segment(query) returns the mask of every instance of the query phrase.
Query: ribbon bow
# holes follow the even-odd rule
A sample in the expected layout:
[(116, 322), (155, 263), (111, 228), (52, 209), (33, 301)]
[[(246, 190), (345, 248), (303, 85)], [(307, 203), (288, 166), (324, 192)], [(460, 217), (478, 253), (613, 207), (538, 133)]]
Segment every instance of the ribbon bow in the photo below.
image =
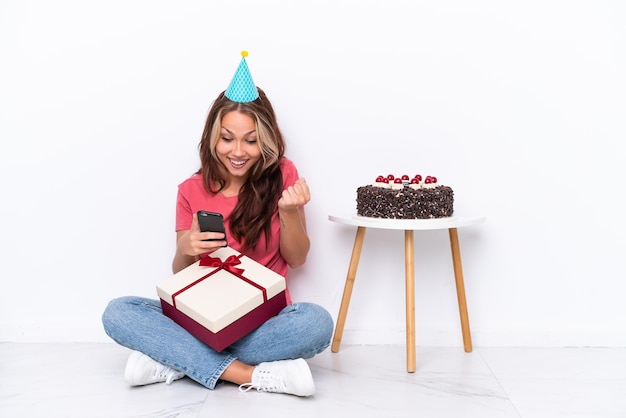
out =
[(241, 264), (240, 260), (236, 255), (231, 255), (223, 261), (219, 258), (206, 256), (208, 257), (201, 258), (199, 265), (213, 267), (222, 268), (234, 274), (239, 275), (243, 273), (244, 269), (237, 268), (236, 265)]

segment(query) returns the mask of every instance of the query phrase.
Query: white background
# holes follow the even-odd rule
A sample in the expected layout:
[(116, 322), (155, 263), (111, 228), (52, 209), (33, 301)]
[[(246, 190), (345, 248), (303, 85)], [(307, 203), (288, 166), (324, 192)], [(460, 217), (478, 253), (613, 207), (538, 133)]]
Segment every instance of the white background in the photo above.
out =
[[(0, 5), (0, 253), (3, 298), (0, 304), (0, 341), (108, 341), (99, 318), (109, 299), (128, 294), (156, 297), (155, 284), (169, 275), (175, 240), (174, 213), (177, 185), (198, 168), (197, 146), (211, 101), (227, 86), (246, 48), (252, 76), (273, 102), (288, 143), (287, 153), (311, 187), (313, 197), (306, 209), (312, 247), (306, 267), (291, 272), (289, 281), (294, 299), (321, 303), (336, 319), (356, 229), (328, 221), (329, 213), (355, 213), (356, 187), (371, 182), (378, 174), (428, 174), (454, 189), (456, 214), (477, 213), (487, 216), (487, 223), (459, 230), (473, 340), (476, 346), (626, 346), (624, 177), (626, 94), (626, 10), (622, 1), (336, 1), (87, 1), (1, 0)], [(402, 231), (367, 230), (343, 343), (404, 343), (404, 272)], [(416, 232), (416, 317), (418, 345), (462, 345), (448, 237), (445, 231)]]

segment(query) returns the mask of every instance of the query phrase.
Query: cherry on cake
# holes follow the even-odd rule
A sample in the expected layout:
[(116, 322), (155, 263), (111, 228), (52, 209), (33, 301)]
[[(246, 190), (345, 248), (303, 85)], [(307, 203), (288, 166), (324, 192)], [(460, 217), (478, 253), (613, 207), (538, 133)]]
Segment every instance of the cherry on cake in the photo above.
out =
[(423, 177), (418, 173), (411, 178), (407, 175), (397, 176), (390, 174), (386, 176), (378, 176), (371, 185), (362, 186), (357, 188), (357, 215), (366, 217), (392, 219), (429, 219), (451, 217), (453, 213), (454, 194), (451, 187), (439, 184), (436, 177), (432, 176)]

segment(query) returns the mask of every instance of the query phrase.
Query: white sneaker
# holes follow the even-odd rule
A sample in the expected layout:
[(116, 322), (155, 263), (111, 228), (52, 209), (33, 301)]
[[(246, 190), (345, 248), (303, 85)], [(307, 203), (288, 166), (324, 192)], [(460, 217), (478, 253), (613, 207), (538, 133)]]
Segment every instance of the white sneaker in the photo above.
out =
[(165, 382), (170, 385), (174, 380), (177, 380), (185, 376), (184, 373), (177, 371), (154, 360), (148, 356), (138, 351), (133, 351), (128, 360), (125, 369), (124, 376), (126, 380), (130, 385), (135, 386), (145, 385), (160, 382)]
[(302, 358), (294, 360), (285, 360), (261, 363), (255, 367), (252, 376), (252, 382), (240, 385), (239, 390), (245, 392), (254, 388), (258, 391), (291, 394), (299, 396), (309, 396), (315, 394), (315, 387), (311, 372), (306, 361)]

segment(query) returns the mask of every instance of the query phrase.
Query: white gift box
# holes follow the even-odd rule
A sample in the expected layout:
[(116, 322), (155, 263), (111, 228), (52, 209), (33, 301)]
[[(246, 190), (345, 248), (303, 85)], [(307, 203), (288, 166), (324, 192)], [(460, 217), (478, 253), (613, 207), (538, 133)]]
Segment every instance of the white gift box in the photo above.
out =
[(280, 312), (286, 305), (286, 282), (284, 277), (229, 247), (222, 247), (199, 261), (191, 265), (157, 285), (157, 291), (164, 314), (169, 317), (199, 339), (219, 352), (258, 327), (267, 320)]

